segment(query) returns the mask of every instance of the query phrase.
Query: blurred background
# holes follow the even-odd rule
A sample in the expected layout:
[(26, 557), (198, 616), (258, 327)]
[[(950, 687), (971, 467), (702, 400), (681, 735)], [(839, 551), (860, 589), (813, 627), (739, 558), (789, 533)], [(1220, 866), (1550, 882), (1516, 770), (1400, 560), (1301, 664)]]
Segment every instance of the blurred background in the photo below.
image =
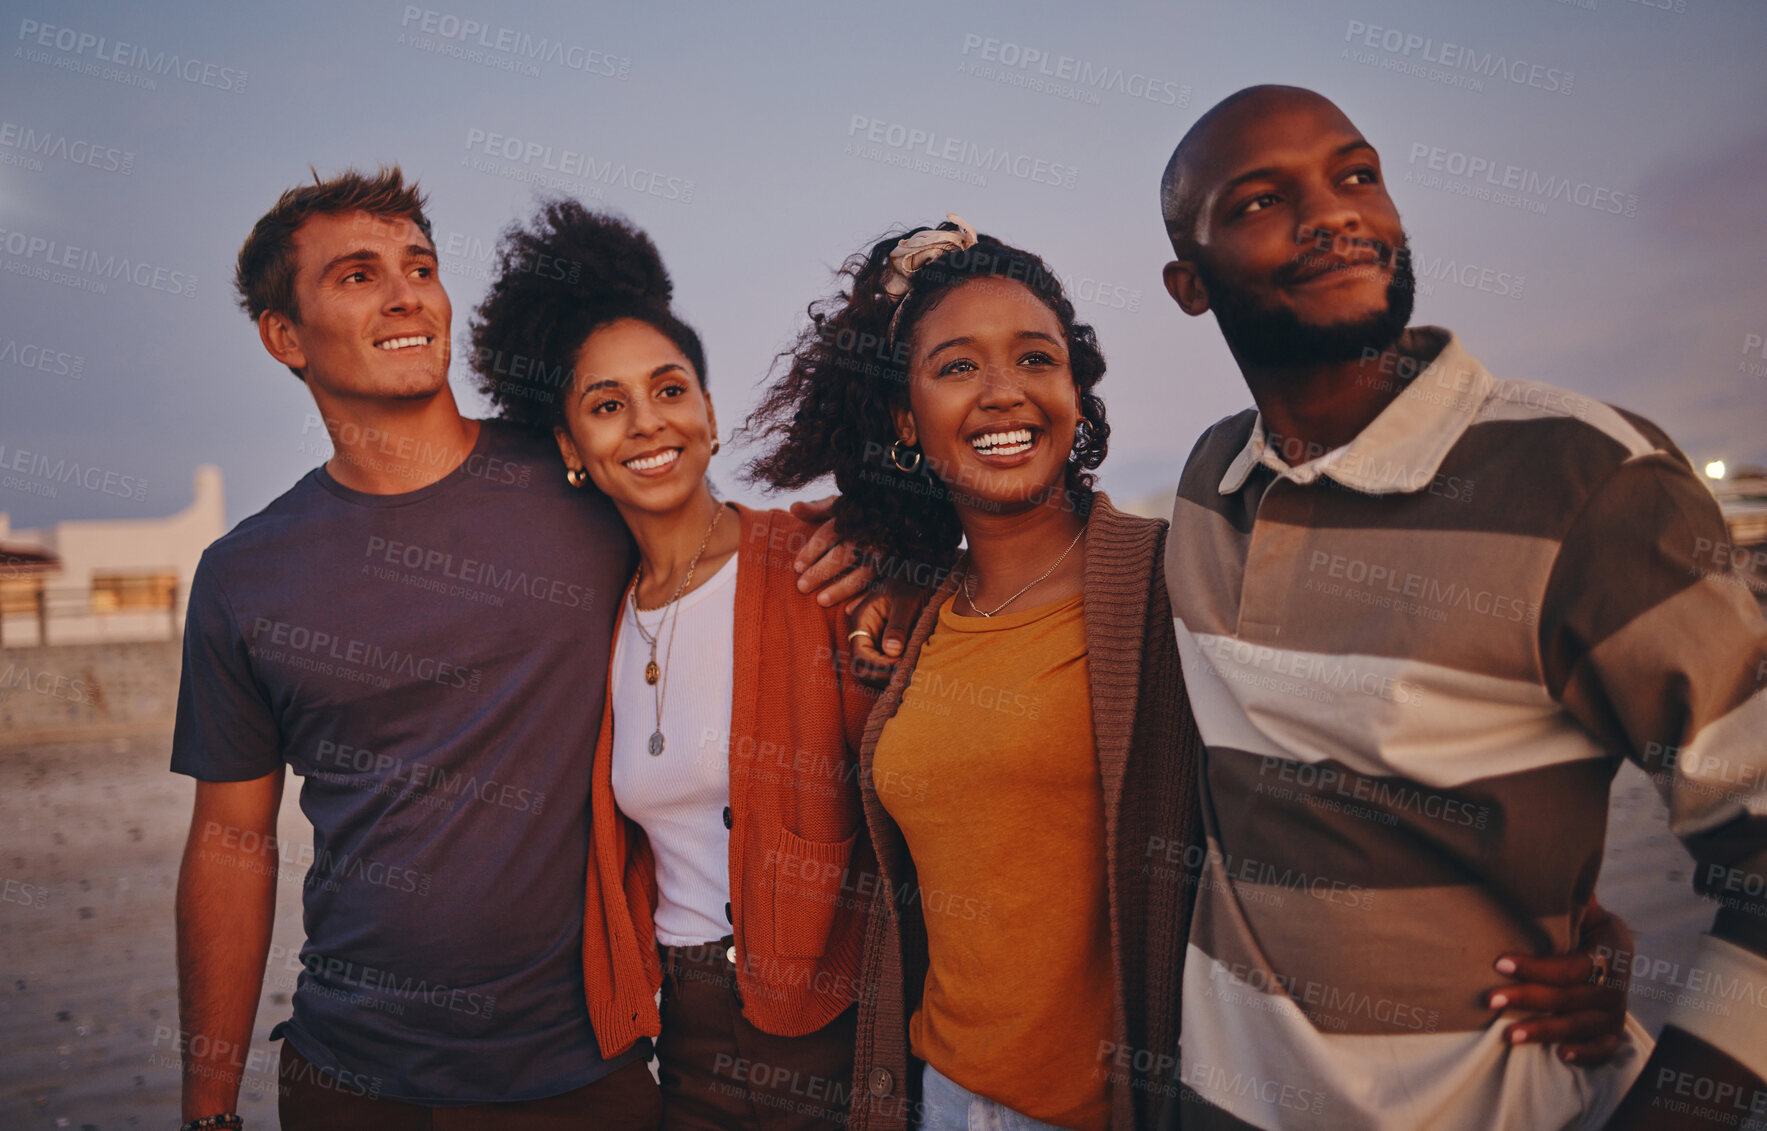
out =
[[(581, 4), (521, 2), (135, 4), (0, 2), (0, 931), (7, 977), (0, 995), (0, 1126), (160, 1127), (176, 1123), (176, 1008), (169, 905), (192, 785), (166, 771), (184, 593), (201, 548), (330, 455), (324, 431), (301, 384), (266, 355), (231, 293), (232, 260), (251, 225), (285, 187), (347, 167), (396, 162), (423, 184), (455, 317), (454, 385), (464, 408), (482, 414), (459, 340), (494, 271), (498, 233), (551, 193), (622, 212), (652, 233), (676, 278), (677, 308), (705, 337), (711, 385), (728, 426), (747, 414), (773, 363), (843, 259), (894, 226), (936, 223), (948, 210), (1049, 260), (1099, 335), (1111, 368), (1102, 388), (1115, 429), (1102, 483), (1120, 503), (1162, 515), (1195, 435), (1250, 401), (1211, 320), (1187, 320), (1165, 296), (1157, 180), (1175, 141), (1218, 98), (1257, 81), (1306, 85), (1336, 100), (1379, 149), (1417, 259), (1417, 321), (1449, 325), (1495, 374), (1555, 382), (1654, 418), (1706, 474), (1732, 522), (1733, 560), (1760, 596), (1767, 553), (1767, 225), (1760, 207), (1767, 160), (1767, 11), (1749, 0), (1332, 0), (1191, 0), (1141, 5), (961, 3)], [(1646, 777), (1620, 777), (1601, 898), (1631, 919), (1643, 952), (1673, 968), (1707, 919)], [(293, 973), (272, 961), (243, 1112), (274, 1126), (272, 1023), (285, 1015)], [(1664, 972), (1633, 990), (1639, 1017), (1660, 1026), (1679, 975)], [(299, 950), (299, 874), (283, 880), (277, 946)], [(737, 473), (747, 452), (728, 438), (712, 471), (727, 495), (758, 497)], [(309, 836), (289, 790), (284, 834)]]

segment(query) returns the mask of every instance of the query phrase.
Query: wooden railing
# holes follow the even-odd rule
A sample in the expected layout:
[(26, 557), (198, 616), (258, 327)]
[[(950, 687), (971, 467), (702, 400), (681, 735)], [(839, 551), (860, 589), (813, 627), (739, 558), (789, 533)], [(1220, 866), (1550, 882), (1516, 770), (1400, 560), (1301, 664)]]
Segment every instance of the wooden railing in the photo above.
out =
[(125, 623), (131, 626), (129, 639), (177, 639), (181, 631), (180, 604), (175, 584), (155, 596), (153, 602), (106, 609), (95, 608), (93, 589), (73, 586), (40, 588), (29, 594), (13, 594), (0, 604), (0, 648), (59, 643), (54, 627), (57, 623), (71, 627), (76, 621), (97, 627), (95, 633), (75, 632), (73, 643), (106, 640), (105, 625)]

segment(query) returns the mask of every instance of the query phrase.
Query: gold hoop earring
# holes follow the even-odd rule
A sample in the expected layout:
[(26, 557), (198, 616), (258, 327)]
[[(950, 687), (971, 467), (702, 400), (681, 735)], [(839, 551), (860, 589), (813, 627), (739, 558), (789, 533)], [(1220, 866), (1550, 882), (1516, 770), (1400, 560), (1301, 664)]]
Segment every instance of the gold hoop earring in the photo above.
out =
[(580, 489), (586, 486), (589, 479), (586, 468), (573, 467), (567, 469), (566, 479), (572, 487)]
[[(892, 444), (888, 454), (891, 461), (898, 470), (908, 474), (913, 474), (920, 468), (923, 458), (922, 453), (918, 448), (906, 447), (898, 440)], [(912, 454), (913, 462), (904, 466), (903, 458), (908, 454)]]

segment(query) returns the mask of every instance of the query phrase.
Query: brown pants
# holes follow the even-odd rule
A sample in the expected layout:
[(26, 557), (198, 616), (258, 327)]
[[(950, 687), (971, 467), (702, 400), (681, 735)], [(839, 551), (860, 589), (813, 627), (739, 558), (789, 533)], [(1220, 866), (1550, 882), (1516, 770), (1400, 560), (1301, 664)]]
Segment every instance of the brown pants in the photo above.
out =
[(846, 1124), (856, 1037), (856, 1006), (850, 1007), (817, 1032), (796, 1038), (765, 1034), (742, 1017), (734, 969), (726, 957), (729, 938), (715, 944), (661, 949), (663, 962), (662, 1034), (656, 1048), (664, 1103), (663, 1131), (825, 1131)]
[(283, 1131), (445, 1131), (451, 1129), (482, 1131), (578, 1131), (587, 1127), (642, 1131), (656, 1131), (662, 1112), (661, 1097), (646, 1064), (635, 1061), (586, 1086), (561, 1095), (531, 1101), (452, 1107), (431, 1107), (363, 1096), (360, 1090), (327, 1085), (332, 1076), (320, 1072), (285, 1041), (279, 1063), (279, 1115)]

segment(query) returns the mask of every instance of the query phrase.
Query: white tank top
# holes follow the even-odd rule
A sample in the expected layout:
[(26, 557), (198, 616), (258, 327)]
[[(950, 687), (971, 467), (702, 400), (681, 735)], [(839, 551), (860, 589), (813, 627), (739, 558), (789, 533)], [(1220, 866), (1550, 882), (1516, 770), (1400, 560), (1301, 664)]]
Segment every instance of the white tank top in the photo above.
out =
[[(614, 715), (612, 787), (620, 811), (644, 829), (654, 854), (659, 898), (655, 916), (656, 939), (664, 945), (683, 946), (716, 940), (732, 932), (725, 908), (729, 899), (728, 829), (723, 818), (729, 803), (728, 749), (732, 692), (734, 609), (738, 555), (733, 554), (711, 579), (672, 606), (636, 615), (628, 598), (617, 631), (611, 680)], [(651, 650), (633, 624), (635, 615), (657, 641), (656, 662), (665, 671), (656, 686), (644, 680)], [(666, 679), (661, 730), (665, 741), (661, 755), (649, 753), (656, 722), (657, 693)]]

